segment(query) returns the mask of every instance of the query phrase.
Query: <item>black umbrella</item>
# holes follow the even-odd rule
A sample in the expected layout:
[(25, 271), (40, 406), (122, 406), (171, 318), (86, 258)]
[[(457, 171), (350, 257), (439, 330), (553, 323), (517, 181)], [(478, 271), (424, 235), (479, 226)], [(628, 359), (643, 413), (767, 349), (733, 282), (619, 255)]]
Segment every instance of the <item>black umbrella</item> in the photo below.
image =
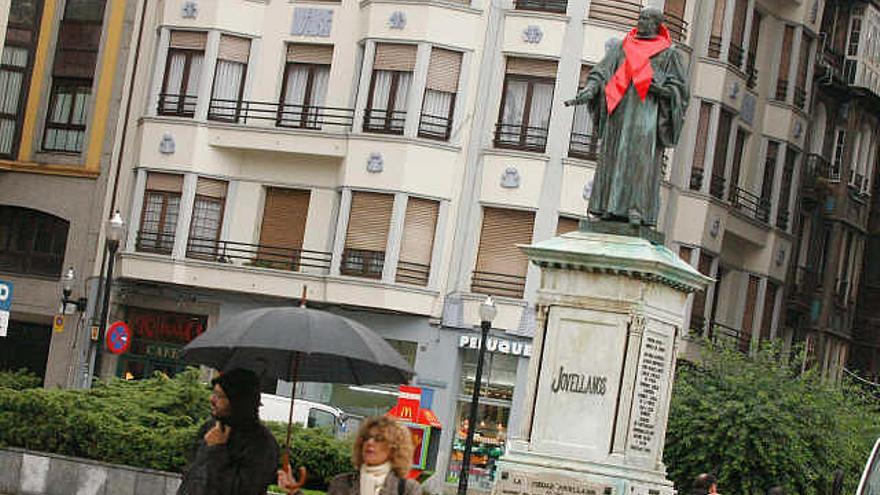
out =
[[(246, 311), (226, 320), (191, 341), (183, 350), (185, 359), (189, 362), (206, 365), (219, 370), (246, 368), (263, 375), (293, 382), (293, 392), (298, 381), (359, 384), (376, 383), (407, 383), (412, 377), (414, 372), (405, 359), (382, 338), (364, 325), (335, 314), (303, 307), (274, 307)], [(289, 450), (294, 398), (292, 393), (286, 446)]]

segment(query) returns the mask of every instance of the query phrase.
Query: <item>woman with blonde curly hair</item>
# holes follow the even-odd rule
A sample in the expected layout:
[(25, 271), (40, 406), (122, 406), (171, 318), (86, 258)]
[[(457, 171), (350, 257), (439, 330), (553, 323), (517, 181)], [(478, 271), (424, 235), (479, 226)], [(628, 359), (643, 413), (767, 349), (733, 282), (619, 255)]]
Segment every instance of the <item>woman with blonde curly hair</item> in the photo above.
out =
[[(407, 480), (406, 476), (411, 466), (414, 449), (410, 433), (405, 427), (386, 417), (372, 417), (364, 421), (359, 430), (354, 444), (352, 460), (356, 471), (339, 475), (333, 478), (328, 486), (327, 495), (421, 495), (421, 486), (415, 480)], [(297, 494), (301, 485), (293, 477), (289, 465), (278, 473), (278, 484), (289, 494)]]

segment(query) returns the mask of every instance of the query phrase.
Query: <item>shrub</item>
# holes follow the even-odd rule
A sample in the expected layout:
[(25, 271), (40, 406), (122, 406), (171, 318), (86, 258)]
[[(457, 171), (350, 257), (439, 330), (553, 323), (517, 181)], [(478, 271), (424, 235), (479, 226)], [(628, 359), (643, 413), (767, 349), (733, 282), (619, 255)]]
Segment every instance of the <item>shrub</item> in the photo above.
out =
[(16, 371), (0, 371), (0, 388), (4, 388), (16, 390), (21, 390), (40, 387), (42, 384), (41, 378), (25, 369), (21, 369)]
[[(337, 440), (328, 429), (322, 428), (303, 428), (295, 424), (291, 438), (292, 450), (290, 458), (294, 470), (300, 466), (306, 467), (308, 474), (307, 488), (325, 488), (331, 478), (341, 473), (353, 470), (351, 459), (352, 445), (350, 441)], [(285, 423), (275, 422), (268, 422), (267, 426), (274, 434), (283, 453), (287, 427)]]

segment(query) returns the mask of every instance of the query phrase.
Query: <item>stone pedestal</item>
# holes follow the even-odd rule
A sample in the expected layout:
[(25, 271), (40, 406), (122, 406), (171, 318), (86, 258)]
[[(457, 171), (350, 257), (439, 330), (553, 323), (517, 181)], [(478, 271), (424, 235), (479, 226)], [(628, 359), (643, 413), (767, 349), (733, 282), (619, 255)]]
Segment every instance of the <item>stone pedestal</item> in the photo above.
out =
[(539, 320), (533, 348), (522, 431), (508, 442), (508, 451), (498, 464), (494, 493), (498, 495), (552, 494), (567, 495), (672, 495), (672, 483), (666, 479), (662, 456), (678, 339), (682, 330), (687, 293), (704, 288), (709, 281), (666, 248), (639, 237), (579, 231), (523, 248), (533, 262), (542, 267), (542, 279), (538, 297)]

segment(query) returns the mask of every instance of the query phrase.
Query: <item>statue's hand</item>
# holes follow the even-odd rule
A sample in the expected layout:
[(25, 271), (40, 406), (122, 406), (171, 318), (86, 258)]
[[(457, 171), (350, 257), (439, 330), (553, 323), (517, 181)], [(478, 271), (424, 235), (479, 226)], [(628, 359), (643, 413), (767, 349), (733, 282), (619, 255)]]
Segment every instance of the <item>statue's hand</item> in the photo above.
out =
[(663, 87), (653, 83), (649, 87), (649, 93), (654, 95), (657, 97), (667, 98), (671, 96), (671, 91)]
[(576, 97), (575, 99), (571, 99), (567, 100), (564, 101), (564, 105), (567, 107), (575, 105), (578, 103)]

